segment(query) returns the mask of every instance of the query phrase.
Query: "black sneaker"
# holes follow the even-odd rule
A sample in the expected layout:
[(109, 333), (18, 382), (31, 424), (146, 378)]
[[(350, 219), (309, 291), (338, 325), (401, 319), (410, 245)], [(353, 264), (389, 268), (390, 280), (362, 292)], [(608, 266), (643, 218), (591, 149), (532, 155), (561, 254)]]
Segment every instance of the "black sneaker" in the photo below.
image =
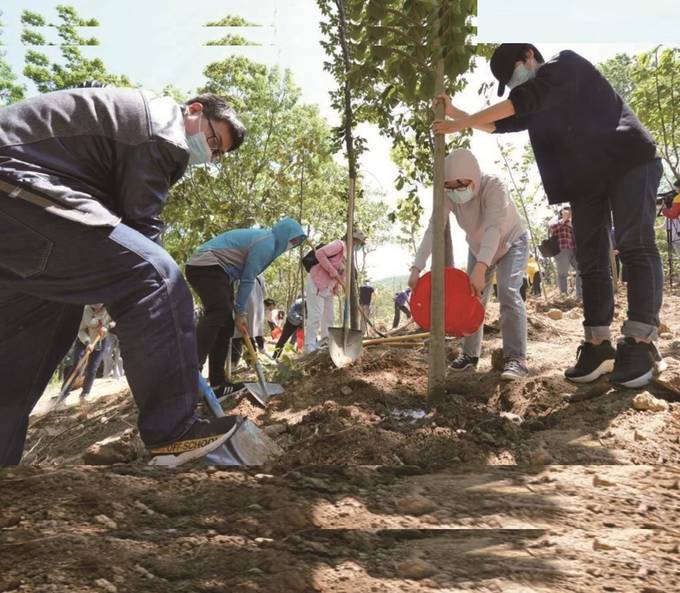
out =
[(595, 345), (589, 342), (584, 342), (577, 348), (577, 362), (573, 367), (569, 367), (564, 373), (566, 378), (571, 381), (579, 383), (588, 383), (596, 380), (604, 374), (612, 372), (614, 368), (614, 361), (616, 357), (616, 351), (612, 346), (610, 341), (603, 341), (600, 345)]
[(612, 384), (619, 387), (638, 388), (647, 384), (653, 376), (656, 366), (655, 355), (659, 353), (651, 343), (638, 342), (633, 338), (628, 337), (618, 342), (615, 366), (612, 374), (609, 379)]
[(203, 456), (213, 451), (223, 444), (231, 437), (238, 427), (240, 417), (235, 415), (211, 419), (199, 418), (183, 436), (175, 441), (165, 445), (149, 447), (149, 452), (152, 457), (149, 463), (153, 465), (175, 467)]
[(508, 381), (512, 381), (526, 377), (528, 374), (528, 368), (521, 362), (514, 359), (510, 359), (505, 361), (503, 370), (501, 374), (501, 379)]
[(470, 368), (476, 368), (478, 361), (478, 357), (473, 357), (468, 355), (464, 353), (460, 353), (453, 361), (449, 366), (452, 370), (456, 372), (460, 372), (466, 370)]

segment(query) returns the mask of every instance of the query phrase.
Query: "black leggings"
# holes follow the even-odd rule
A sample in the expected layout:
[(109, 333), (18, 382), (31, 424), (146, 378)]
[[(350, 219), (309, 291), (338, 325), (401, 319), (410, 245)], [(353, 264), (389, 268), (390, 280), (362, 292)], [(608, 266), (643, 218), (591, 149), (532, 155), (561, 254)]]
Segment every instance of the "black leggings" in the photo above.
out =
[(196, 266), (186, 265), (186, 272), (187, 280), (198, 295), (203, 305), (204, 314), (200, 319), (196, 328), (198, 349), (199, 369), (204, 365), (206, 359), (210, 354), (209, 367), (209, 383), (214, 386), (223, 384), (225, 380), (224, 372), (227, 354), (228, 340), (232, 337), (234, 328), (233, 313), (233, 286), (230, 278), (220, 266)]

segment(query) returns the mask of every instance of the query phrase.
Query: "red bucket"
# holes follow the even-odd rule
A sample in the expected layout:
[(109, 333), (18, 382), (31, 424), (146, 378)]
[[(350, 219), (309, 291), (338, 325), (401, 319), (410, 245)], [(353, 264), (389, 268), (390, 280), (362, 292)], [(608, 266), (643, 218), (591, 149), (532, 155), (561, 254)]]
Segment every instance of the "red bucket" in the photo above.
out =
[[(477, 331), (484, 321), (484, 309), (478, 298), (472, 296), (470, 283), (468, 275), (462, 271), (454, 268), (445, 268), (445, 304), (445, 331), (447, 335), (457, 336), (461, 337), (471, 335)], [(430, 330), (431, 324), (431, 273), (427, 272), (420, 278), (410, 299), (411, 312), (416, 323), (425, 330)]]

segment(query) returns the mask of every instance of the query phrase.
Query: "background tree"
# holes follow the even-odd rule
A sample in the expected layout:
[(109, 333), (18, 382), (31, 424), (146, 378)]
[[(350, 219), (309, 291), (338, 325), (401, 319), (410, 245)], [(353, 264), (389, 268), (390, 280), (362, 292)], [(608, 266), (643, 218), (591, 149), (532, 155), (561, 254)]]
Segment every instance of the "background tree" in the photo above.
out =
[(232, 15), (230, 14), (218, 20), (209, 22), (204, 26), (209, 27), (254, 27), (259, 26), (258, 24), (251, 22), (247, 20), (243, 17), (239, 15)]
[[(211, 46), (256, 46), (261, 45), (251, 41), (239, 34), (232, 32), (219, 39), (209, 41), (204, 45)], [(259, 27), (260, 25), (249, 21), (238, 15), (227, 15), (220, 20), (208, 22), (204, 27)]]
[(532, 254), (540, 266), (543, 281), (542, 285), (553, 282), (556, 277), (556, 271), (554, 262), (552, 258), (543, 258), (538, 250), (538, 244), (548, 237), (549, 224), (555, 219), (555, 211), (548, 205), (532, 149), (528, 144), (520, 151), (508, 144), (504, 144), (497, 139), (497, 144), (501, 158), (496, 163), (500, 169), (505, 169), (505, 177), (508, 181), (508, 189), (518, 211), (527, 224), (530, 233)]
[(424, 210), (419, 199), (411, 194), (398, 198), (396, 208), (389, 213), (388, 217), (390, 222), (394, 225), (398, 225), (398, 232), (394, 237), (396, 242), (408, 248), (411, 255), (415, 256), (417, 249), (421, 226), (421, 220)]
[[(656, 140), (659, 154), (664, 164), (665, 180), (662, 184), (661, 191), (670, 189), (673, 179), (680, 179), (680, 77), (677, 72), (680, 65), (680, 48), (657, 48), (635, 56), (620, 54), (600, 64), (599, 68), (634, 111)], [(664, 265), (667, 279), (671, 276), (672, 249), (668, 243), (664, 220), (660, 218), (656, 228), (656, 236)]]
[[(5, 57), (6, 53), (0, 49), (0, 107), (16, 102), (24, 98), (25, 94), (25, 87), (21, 84), (17, 82), (17, 77), (10, 66)], [(0, 46), (3, 46), (2, 37), (2, 28), (4, 24), (2, 21), (2, 11), (0, 11)]]
[[(476, 11), (476, 0), (452, 0), (444, 3), (434, 0), (345, 0), (346, 22), (340, 23), (342, 14), (333, 10), (331, 0), (317, 0), (323, 15), (322, 31), (326, 37), (323, 46), (332, 60), (325, 66), (341, 84), (346, 79), (351, 88), (356, 118), (377, 124), (381, 132), (392, 140), (393, 145), (413, 166), (407, 171), (401, 170), (396, 189), (401, 189), (409, 180), (414, 186), (427, 180), (434, 184), (432, 279), (432, 316), (429, 393), (432, 401), (444, 394), (445, 365), (443, 312), (443, 277), (445, 222), (443, 214), (443, 163), (445, 148), (442, 136), (433, 140), (430, 134), (432, 98), (446, 89), (452, 94), (465, 86), (460, 76), (470, 68), (474, 49), (465, 42), (473, 30), (470, 18)], [(352, 61), (352, 68), (339, 77), (338, 54), (343, 48), (340, 32), (345, 31)], [(410, 191), (415, 200), (417, 190), (413, 187)], [(443, 118), (443, 105), (437, 115)], [(460, 142), (457, 134), (453, 142)]]
[[(95, 19), (83, 19), (72, 6), (56, 5), (57, 21), (53, 25), (41, 14), (27, 10), (22, 11), (21, 18), (23, 29), (21, 38), (24, 45), (35, 47), (48, 46), (58, 46), (61, 53), (61, 62), (51, 62), (47, 55), (35, 49), (28, 49), (25, 56), (26, 65), (22, 74), (34, 82), (39, 92), (48, 92), (60, 89), (75, 87), (88, 80), (95, 80), (117, 86), (133, 86), (128, 76), (111, 74), (106, 68), (102, 60), (98, 58), (90, 59), (83, 55), (80, 48), (84, 46), (96, 46), (100, 42), (94, 37), (86, 38), (79, 36), (77, 27), (97, 27), (100, 23)], [(49, 41), (34, 27), (50, 27), (56, 31), (58, 42)]]
[(657, 141), (659, 154), (664, 163), (667, 181), (680, 178), (680, 77), (678, 73), (680, 66), (680, 48), (656, 48), (633, 57), (622, 53), (599, 65), (599, 69), (610, 81), (614, 87), (630, 106)]
[[(167, 229), (164, 239), (166, 247), (178, 262), (183, 262), (200, 243), (229, 229), (258, 225), (266, 228), (285, 215), (298, 218), (315, 242), (339, 239), (344, 233), (346, 174), (335, 160), (330, 125), (319, 115), (317, 107), (300, 103), (300, 93), (289, 72), (256, 63), (242, 56), (232, 56), (205, 68), (206, 83), (198, 90), (224, 94), (241, 116), (248, 131), (246, 141), (239, 150), (224, 157), (220, 167), (195, 167), (173, 189), (164, 213)], [(295, 251), (277, 260), (267, 273), (268, 290), (280, 303), (289, 304), (295, 292), (299, 290), (299, 253)], [(379, 234), (385, 219), (385, 205), (369, 192), (357, 212), (357, 221), (371, 233)]]

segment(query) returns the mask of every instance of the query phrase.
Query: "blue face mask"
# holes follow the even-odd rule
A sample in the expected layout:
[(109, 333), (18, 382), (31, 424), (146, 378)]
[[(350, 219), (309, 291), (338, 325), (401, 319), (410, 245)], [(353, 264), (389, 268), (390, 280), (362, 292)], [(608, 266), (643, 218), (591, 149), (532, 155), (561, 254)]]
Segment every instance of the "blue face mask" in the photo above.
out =
[(512, 90), (513, 89), (518, 86), (525, 83), (530, 80), (534, 79), (536, 75), (535, 71), (527, 67), (523, 64), (519, 64), (515, 69), (511, 78), (507, 84), (508, 88)]
[(464, 188), (458, 189), (446, 189), (446, 193), (447, 197), (452, 203), (457, 204), (464, 204), (470, 201), (474, 196), (474, 192), (472, 188), (472, 183), (470, 185)]
[[(185, 136), (189, 150), (189, 165), (193, 165), (206, 164), (212, 162), (212, 151), (208, 144), (206, 135), (202, 130), (194, 134)], [(199, 114), (199, 131), (202, 114)]]

